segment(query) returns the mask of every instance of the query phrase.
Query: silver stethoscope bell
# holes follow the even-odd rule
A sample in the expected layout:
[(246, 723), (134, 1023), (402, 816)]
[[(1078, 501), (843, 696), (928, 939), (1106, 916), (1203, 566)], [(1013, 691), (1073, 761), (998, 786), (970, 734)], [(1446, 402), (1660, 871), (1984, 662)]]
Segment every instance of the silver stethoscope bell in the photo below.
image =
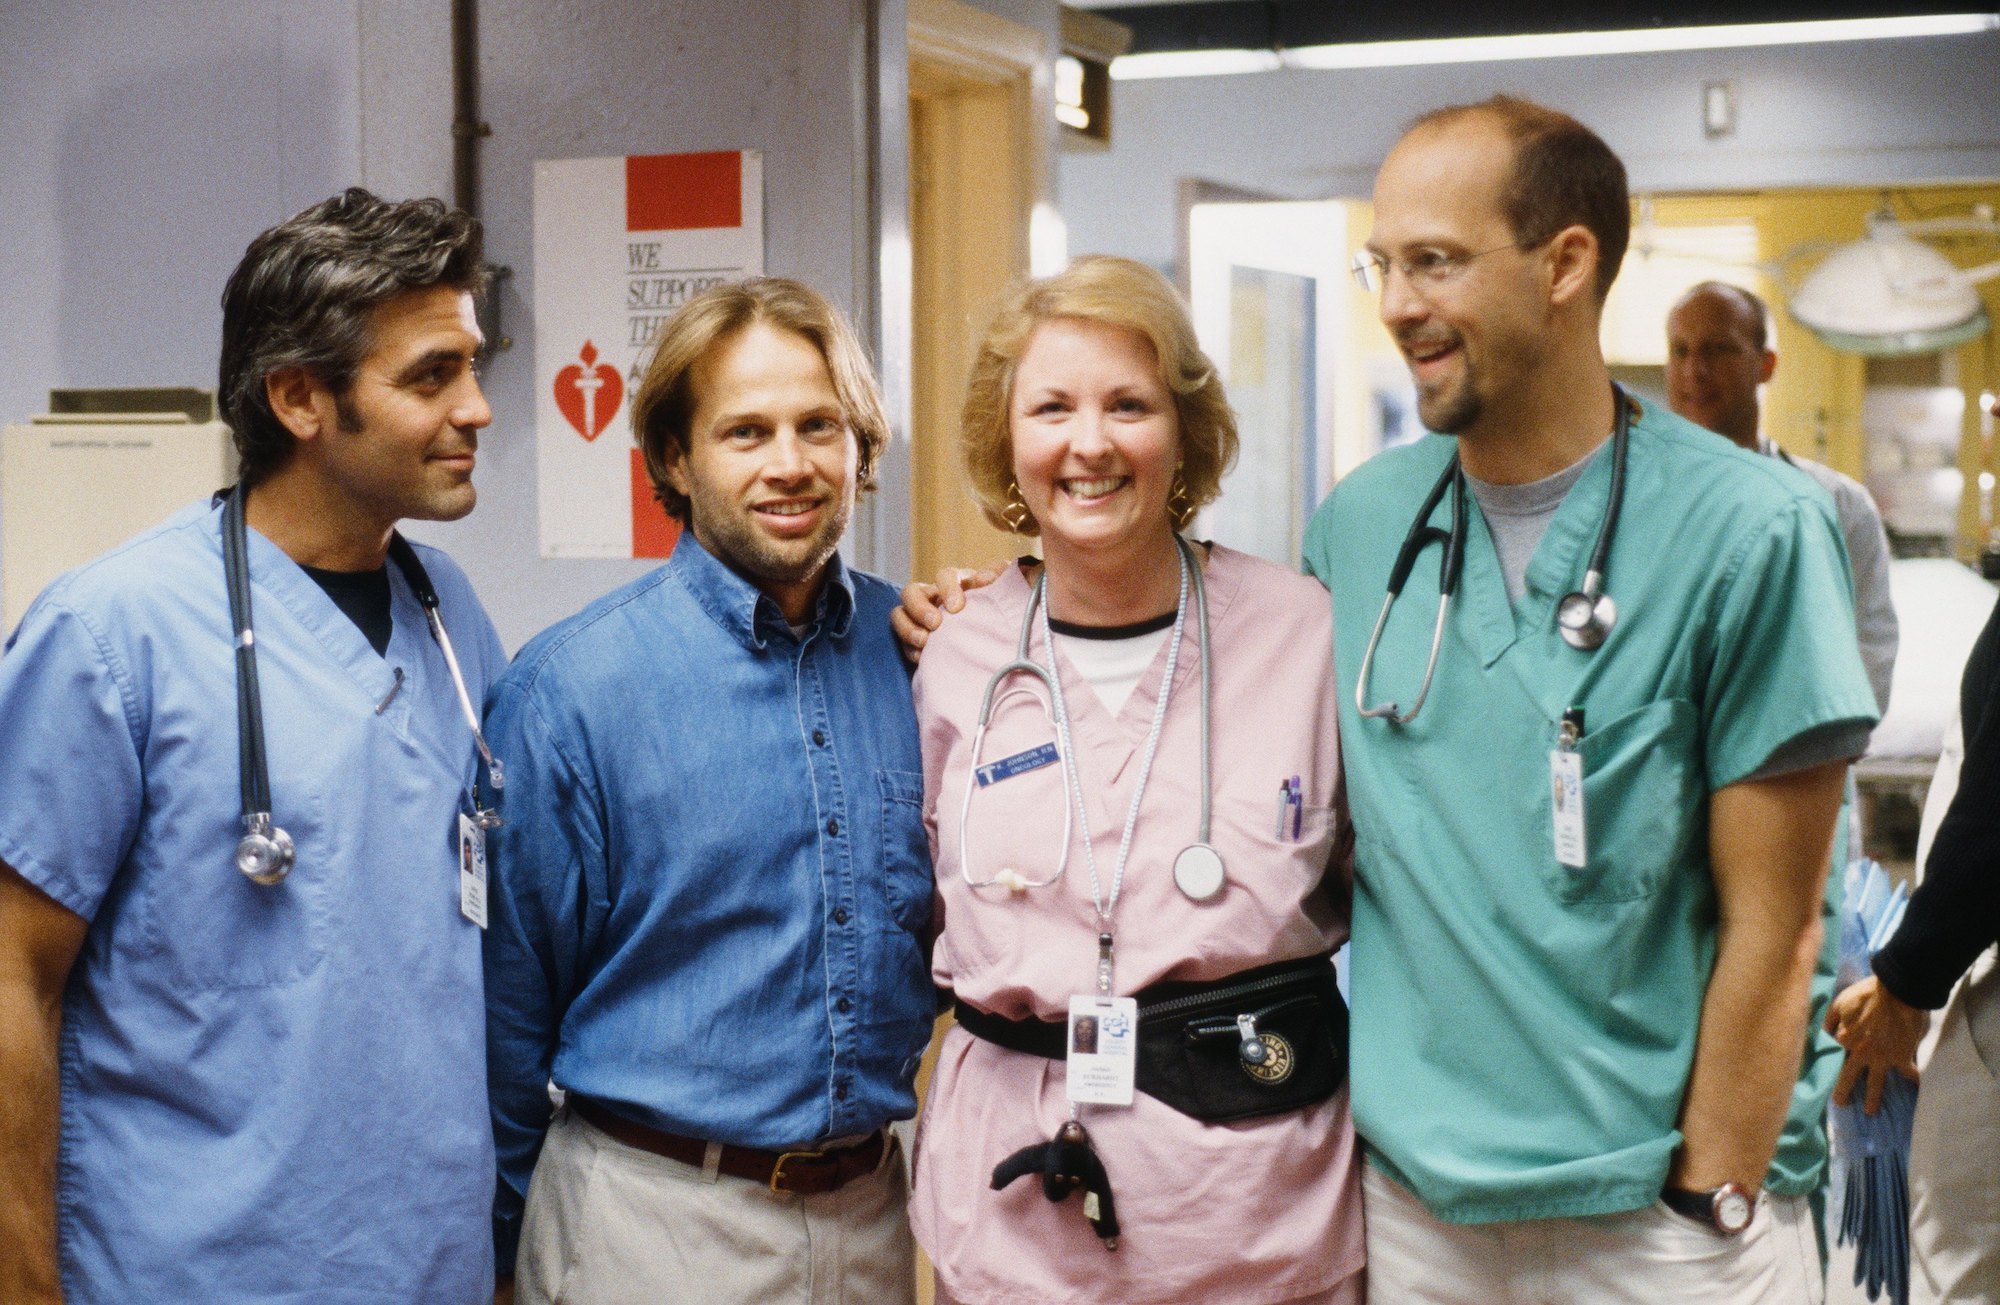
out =
[(1581, 651), (1593, 651), (1602, 645), (1617, 621), (1616, 607), (1610, 596), (1602, 592), (1602, 579), (1595, 570), (1586, 574), (1583, 590), (1570, 592), (1560, 600), (1557, 610), (1557, 624), (1562, 637), (1568, 645)]
[(269, 813), (253, 813), (243, 817), (247, 832), (235, 849), (235, 863), (240, 872), (259, 885), (272, 885), (282, 881), (289, 873), (295, 861), (295, 844), (286, 831), (273, 825)]
[(1183, 848), (1176, 858), (1173, 869), (1173, 875), (1176, 885), (1185, 896), (1196, 902), (1206, 902), (1219, 894), (1225, 885), (1226, 875), (1223, 861), (1216, 849), (1204, 842), (1196, 842)]

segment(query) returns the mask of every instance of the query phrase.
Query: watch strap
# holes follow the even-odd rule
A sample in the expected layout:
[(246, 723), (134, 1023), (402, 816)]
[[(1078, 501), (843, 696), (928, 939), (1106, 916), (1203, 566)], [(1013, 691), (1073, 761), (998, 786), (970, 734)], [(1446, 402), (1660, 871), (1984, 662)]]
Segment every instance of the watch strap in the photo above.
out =
[[(1660, 1199), (1671, 1211), (1707, 1226), (1727, 1236), (1739, 1235), (1748, 1227), (1755, 1203), (1744, 1188), (1737, 1184), (1729, 1183), (1717, 1188), (1699, 1191), (1666, 1186), (1661, 1190)], [(1732, 1227), (1724, 1203), (1741, 1211), (1741, 1222)]]

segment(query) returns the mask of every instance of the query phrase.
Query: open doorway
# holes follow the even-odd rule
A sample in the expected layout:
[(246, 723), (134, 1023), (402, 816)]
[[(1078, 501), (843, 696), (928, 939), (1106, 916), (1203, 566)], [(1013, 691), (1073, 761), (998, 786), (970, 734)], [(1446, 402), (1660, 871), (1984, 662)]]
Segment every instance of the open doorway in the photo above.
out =
[(966, 377), (980, 334), (1005, 287), (1030, 272), (1030, 232), (1037, 206), (1047, 202), (1053, 109), (1046, 85), (1054, 54), (1042, 33), (986, 13), (958, 0), (911, 0), (909, 7), (909, 139), (913, 309), (911, 526), (913, 574), (929, 578), (943, 565), (974, 565), (1010, 555), (1019, 542), (986, 522), (964, 488), (957, 438)]

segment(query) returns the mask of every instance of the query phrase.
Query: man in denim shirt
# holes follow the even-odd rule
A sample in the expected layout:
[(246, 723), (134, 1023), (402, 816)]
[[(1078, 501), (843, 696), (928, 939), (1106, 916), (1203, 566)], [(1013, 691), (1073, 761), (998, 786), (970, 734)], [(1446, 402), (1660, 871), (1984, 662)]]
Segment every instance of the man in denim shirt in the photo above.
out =
[[(668, 324), (635, 401), (634, 421), (657, 496), (686, 528), (669, 563), (539, 636), (522, 651), (489, 700), (489, 736), (509, 766), (504, 825), (496, 834), (487, 963), (490, 1079), (499, 1162), (495, 1225), (502, 1300), (517, 1286), (521, 1300), (906, 1302), (913, 1298), (913, 1251), (904, 1213), (906, 1178), (883, 1125), (914, 1113), (913, 1078), (935, 1014), (926, 953), (931, 895), (918, 744), (907, 678), (887, 621), (895, 590), (845, 566), (834, 550), (888, 435), (879, 395), (853, 331), (825, 299), (796, 282), (761, 278), (699, 295)], [(567, 1095), (551, 1121), (550, 1080)]]

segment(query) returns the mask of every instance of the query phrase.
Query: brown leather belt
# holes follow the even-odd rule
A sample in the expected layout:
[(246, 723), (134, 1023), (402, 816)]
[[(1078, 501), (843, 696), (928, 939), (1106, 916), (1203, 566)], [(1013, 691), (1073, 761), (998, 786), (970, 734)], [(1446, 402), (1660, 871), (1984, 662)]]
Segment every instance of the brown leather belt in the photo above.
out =
[[(879, 1130), (863, 1142), (834, 1150), (801, 1149), (776, 1152), (721, 1144), (718, 1172), (767, 1185), (773, 1192), (793, 1194), (822, 1194), (835, 1191), (854, 1179), (874, 1171), (882, 1161), (887, 1144), (885, 1130)], [(709, 1143), (668, 1133), (618, 1116), (605, 1106), (573, 1092), (566, 1099), (569, 1108), (588, 1123), (621, 1143), (695, 1167), (703, 1168)]]

